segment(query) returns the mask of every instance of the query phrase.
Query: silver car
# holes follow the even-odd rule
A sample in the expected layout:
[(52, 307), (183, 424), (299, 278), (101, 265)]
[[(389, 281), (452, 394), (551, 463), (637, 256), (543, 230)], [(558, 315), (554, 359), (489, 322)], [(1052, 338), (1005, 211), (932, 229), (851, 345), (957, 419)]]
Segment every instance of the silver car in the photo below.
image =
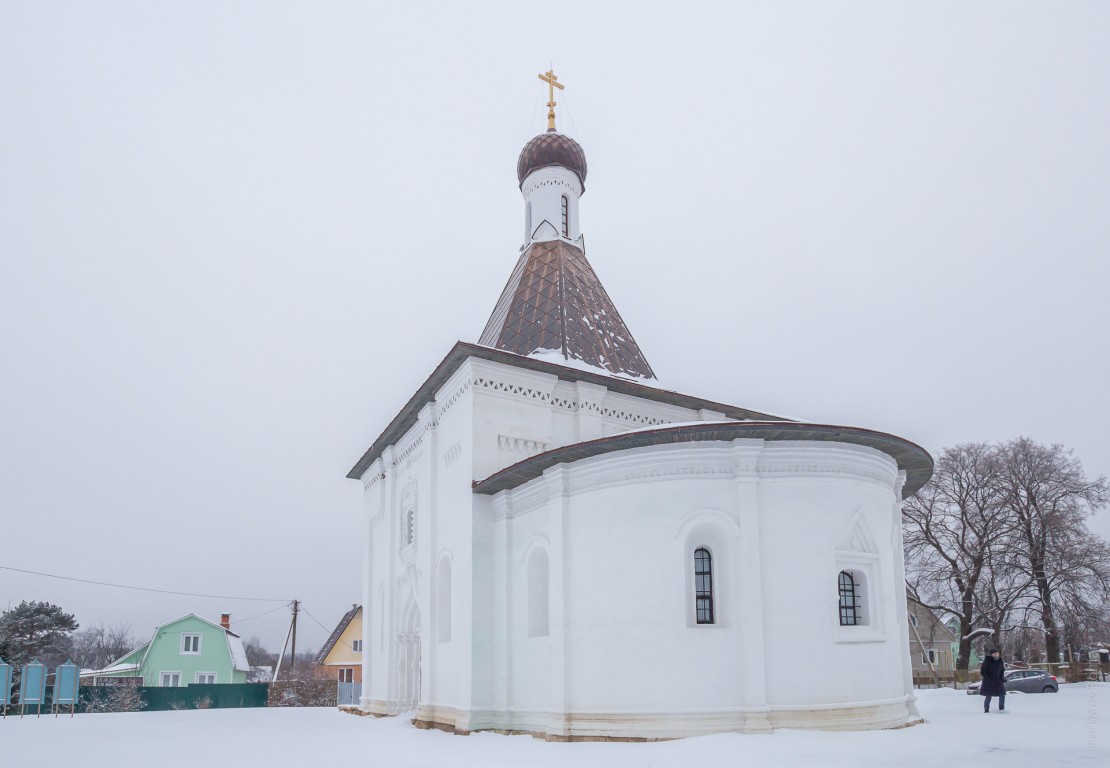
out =
[[(1005, 688), (1007, 692), (1040, 693), (1056, 693), (1060, 688), (1056, 677), (1042, 670), (1034, 669), (1012, 669), (1005, 672)], [(979, 693), (981, 683), (977, 682), (968, 686), (967, 691), (968, 695), (975, 695)]]

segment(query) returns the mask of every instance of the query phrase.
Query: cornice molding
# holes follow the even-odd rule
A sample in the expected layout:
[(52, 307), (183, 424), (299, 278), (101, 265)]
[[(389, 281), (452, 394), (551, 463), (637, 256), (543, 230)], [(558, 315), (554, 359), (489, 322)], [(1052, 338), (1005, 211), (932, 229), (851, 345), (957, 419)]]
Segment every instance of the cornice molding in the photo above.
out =
[[(829, 454), (821, 461), (816, 460), (813, 448), (801, 448), (803, 461), (791, 461), (792, 456), (780, 449), (772, 456), (759, 444), (748, 441), (734, 443), (675, 444), (637, 449), (585, 459), (575, 465), (557, 465), (564, 473), (567, 493), (572, 495), (600, 488), (610, 488), (679, 479), (705, 479), (738, 480), (749, 482), (789, 480), (795, 478), (841, 478), (876, 483), (886, 490), (896, 492), (896, 473), (893, 467), (884, 467), (885, 458), (854, 451), (846, 451), (836, 444), (825, 444), (817, 448)], [(514, 508), (518, 499), (530, 498), (549, 484), (553, 468), (516, 489), (500, 492), (512, 494)]]

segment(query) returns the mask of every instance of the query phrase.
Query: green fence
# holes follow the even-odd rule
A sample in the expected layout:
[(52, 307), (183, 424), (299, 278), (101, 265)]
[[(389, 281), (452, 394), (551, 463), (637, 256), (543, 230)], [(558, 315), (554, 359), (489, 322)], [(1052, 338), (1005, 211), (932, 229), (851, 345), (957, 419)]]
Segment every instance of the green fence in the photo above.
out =
[(183, 687), (140, 687), (139, 690), (144, 700), (143, 711), (160, 711), (176, 709), (234, 708), (263, 707), (267, 706), (269, 685), (265, 683), (246, 683), (242, 684), (193, 684)]
[[(182, 687), (157, 687), (139, 686), (134, 689), (142, 698), (142, 711), (158, 711), (190, 709), (267, 707), (269, 683), (247, 683), (243, 684), (193, 684)], [(83, 686), (80, 690), (80, 701), (77, 711), (85, 711), (90, 700), (107, 696), (120, 689), (116, 686)]]

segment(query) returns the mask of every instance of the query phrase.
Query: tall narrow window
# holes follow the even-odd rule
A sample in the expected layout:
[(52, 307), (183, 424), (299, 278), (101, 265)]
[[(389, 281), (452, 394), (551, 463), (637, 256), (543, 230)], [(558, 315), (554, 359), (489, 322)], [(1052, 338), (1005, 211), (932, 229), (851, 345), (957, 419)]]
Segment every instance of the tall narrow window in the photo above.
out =
[(404, 514), (402, 524), (402, 547), (408, 547), (414, 544), (416, 530), (415, 507), (409, 507)]
[(562, 231), (562, 235), (569, 238), (569, 206), (568, 199), (565, 195), (561, 197), (561, 209)]
[(385, 600), (385, 585), (383, 581), (379, 586), (378, 600), (380, 617), (379, 624), (379, 651), (384, 651), (384, 645), (386, 621)]
[(694, 553), (695, 595), (696, 601), (696, 624), (715, 624), (712, 573), (712, 560), (710, 552), (704, 548), (698, 548)]
[(862, 623), (860, 619), (860, 597), (855, 578), (850, 571), (841, 571), (839, 575), (839, 613), (841, 626), (854, 626)]
[(440, 562), (438, 572), (437, 595), (438, 606), (437, 621), (437, 637), (439, 643), (451, 642), (452, 622), (451, 612), (452, 604), (451, 590), (452, 586), (450, 561), (445, 557)]
[(529, 558), (527, 573), (528, 595), (528, 637), (549, 636), (549, 609), (548, 558), (546, 552), (538, 547)]

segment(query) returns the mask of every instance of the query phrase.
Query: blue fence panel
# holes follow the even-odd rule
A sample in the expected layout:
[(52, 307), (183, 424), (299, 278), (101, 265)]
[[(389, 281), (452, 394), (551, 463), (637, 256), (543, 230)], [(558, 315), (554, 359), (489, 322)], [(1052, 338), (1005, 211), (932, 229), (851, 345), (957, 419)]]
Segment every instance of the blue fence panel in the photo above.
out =
[(19, 705), (25, 705), (36, 704), (40, 705), (45, 703), (46, 673), (45, 665), (36, 661), (24, 665), (21, 675)]
[(361, 697), (361, 682), (339, 682), (337, 693), (337, 706), (357, 706)]
[(10, 664), (0, 659), (0, 706), (5, 708), (11, 704), (12, 668)]
[(65, 664), (59, 665), (56, 669), (52, 701), (52, 706), (67, 705), (75, 705), (78, 699), (79, 691), (80, 669), (68, 659)]

